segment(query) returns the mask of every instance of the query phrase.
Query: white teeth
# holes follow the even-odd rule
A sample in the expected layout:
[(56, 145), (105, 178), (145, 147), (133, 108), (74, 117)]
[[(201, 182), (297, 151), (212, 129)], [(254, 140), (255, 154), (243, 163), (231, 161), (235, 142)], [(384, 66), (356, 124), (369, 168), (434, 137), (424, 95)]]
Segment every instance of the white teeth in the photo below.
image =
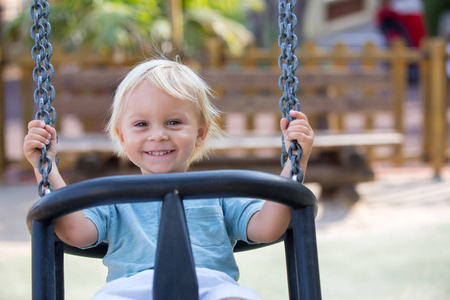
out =
[(152, 152), (147, 152), (151, 155), (160, 156), (170, 153), (172, 151), (156, 151)]

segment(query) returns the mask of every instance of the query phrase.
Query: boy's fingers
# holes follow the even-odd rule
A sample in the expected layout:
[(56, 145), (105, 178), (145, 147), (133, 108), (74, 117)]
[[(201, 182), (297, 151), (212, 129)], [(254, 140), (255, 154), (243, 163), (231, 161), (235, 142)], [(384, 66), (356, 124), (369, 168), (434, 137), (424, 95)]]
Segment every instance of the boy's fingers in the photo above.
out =
[(295, 130), (299, 130), (300, 128), (311, 129), (311, 127), (309, 123), (306, 120), (302, 119), (297, 119), (295, 120), (294, 120), (289, 123), (289, 128), (287, 129)]
[(27, 142), (26, 140), (26, 145), (27, 143), (28, 147), (25, 147), (25, 149), (37, 149), (35, 148), (41, 149), (45, 147), (45, 144), (37, 140), (28, 140)]
[(303, 119), (308, 120), (305, 114), (300, 111), (292, 110), (290, 112), (290, 116), (295, 117), (297, 119)]
[(47, 139), (50, 139), (52, 136), (47, 130), (43, 128), (38, 128), (34, 127), (30, 129), (29, 128), (28, 135), (26, 136), (30, 136), (34, 138), (35, 138), (38, 136), (40, 136)]
[(48, 125), (46, 125), (45, 128), (49, 133), (52, 140), (56, 140), (56, 130), (52, 127)]
[(286, 118), (282, 118), (280, 122), (280, 126), (282, 131), (284, 132), (286, 130), (289, 123), (289, 122)]
[(32, 129), (33, 128), (39, 127), (40, 128), (44, 128), (45, 126), (45, 122), (44, 122), (40, 120), (33, 120), (28, 123), (28, 130)]
[(50, 138), (51, 137), (40, 134), (37, 134), (31, 133), (27, 135), (25, 139), (27, 141), (31, 141), (35, 140), (40, 142), (43, 143), (48, 144)]

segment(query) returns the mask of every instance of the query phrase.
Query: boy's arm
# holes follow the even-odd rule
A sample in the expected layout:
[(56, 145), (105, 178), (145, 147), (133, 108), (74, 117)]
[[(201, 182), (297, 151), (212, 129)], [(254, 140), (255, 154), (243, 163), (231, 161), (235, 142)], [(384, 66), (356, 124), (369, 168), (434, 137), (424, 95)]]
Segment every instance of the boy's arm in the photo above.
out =
[[(94, 223), (84, 215), (83, 211), (77, 211), (56, 219), (54, 223), (54, 231), (61, 241), (69, 245), (76, 247), (84, 247), (92, 245), (96, 243), (98, 238), (98, 232)], [(49, 175), (49, 180), (52, 184), (54, 190), (64, 187), (66, 185), (57, 167), (52, 167), (52, 170)], [(36, 179), (40, 182), (41, 175), (35, 168)]]
[[(252, 216), (247, 226), (247, 238), (253, 242), (267, 243), (275, 241), (283, 235), (290, 223), (291, 219), (291, 208), (287, 206), (274, 202), (266, 201), (261, 210)], [(297, 118), (289, 124), (289, 128), (287, 128), (289, 122), (285, 119), (281, 119), (281, 127), (286, 143), (287, 148), (290, 140), (296, 139), (302, 149), (302, 156), (300, 160), (300, 166), (305, 175), (308, 160), (311, 153), (314, 137), (314, 133), (308, 122), (307, 118), (303, 113), (295, 111), (290, 111), (291, 116)], [(280, 175), (289, 178), (291, 169), (291, 163), (288, 159)]]
[[(58, 237), (64, 242), (72, 246), (79, 247), (89, 246), (93, 244), (97, 241), (98, 237), (97, 229), (93, 222), (86, 218), (82, 211), (78, 211), (64, 216), (56, 220), (54, 230)], [(38, 120), (33, 120), (28, 125), (29, 130), (24, 140), (23, 150), (25, 156), (32, 166), (38, 183), (42, 180), (42, 176), (39, 172), (37, 166), (37, 161), (41, 154), (41, 150), (50, 140), (52, 146), (47, 152), (47, 156), (54, 162), (56, 154), (56, 132), (53, 128)], [(49, 174), (48, 179), (52, 185), (53, 191), (67, 186), (60, 174), (57, 165), (53, 162), (51, 172)]]

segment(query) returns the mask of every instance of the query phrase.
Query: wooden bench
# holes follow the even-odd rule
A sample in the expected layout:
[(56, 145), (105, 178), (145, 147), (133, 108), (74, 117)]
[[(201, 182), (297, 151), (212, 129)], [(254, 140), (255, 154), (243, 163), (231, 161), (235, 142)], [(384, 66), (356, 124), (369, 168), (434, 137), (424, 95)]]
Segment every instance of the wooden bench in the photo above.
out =
[[(315, 131), (316, 136), (313, 151), (305, 178), (306, 182), (318, 182), (322, 189), (322, 198), (344, 198), (352, 202), (359, 198), (354, 186), (358, 183), (372, 180), (375, 176), (367, 160), (381, 159), (372, 149), (377, 146), (391, 146), (390, 159), (401, 153), (401, 146), (403, 142), (403, 133), (392, 128), (397, 123), (392, 117), (399, 117), (395, 112), (393, 84), (390, 72), (381, 70), (364, 72), (360, 70), (350, 71), (310, 71), (300, 70), (298, 74), (300, 85), (299, 97), (301, 110), (306, 113)], [(278, 81), (281, 71), (276, 69), (253, 69), (227, 70), (215, 68), (201, 71), (202, 75), (218, 93), (216, 101), (218, 107), (225, 113), (223, 123), (225, 131), (231, 135), (215, 143), (216, 155), (209, 160), (193, 166), (195, 170), (230, 168), (260, 170), (272, 173), (280, 173), (281, 139), (279, 129), (279, 121), (281, 114), (278, 104), (281, 92), (278, 86)], [(382, 128), (375, 127), (377, 113), (389, 114), (393, 126)], [(345, 125), (349, 115), (362, 118), (362, 124)]]
[[(324, 71), (304, 72), (298, 71), (301, 89), (298, 97), (301, 104), (301, 110), (307, 114), (316, 133), (314, 149), (306, 175), (306, 182), (318, 182), (322, 188), (322, 198), (330, 198), (343, 197), (355, 202), (358, 198), (355, 188), (356, 183), (372, 180), (375, 176), (367, 161), (368, 155), (374, 146), (395, 145), (397, 152), (403, 141), (403, 135), (391, 127), (380, 129), (366, 125), (369, 123), (366, 119), (362, 125), (345, 128), (346, 114), (357, 114), (367, 116), (373, 120), (373, 111), (392, 114), (393, 109), (392, 84), (391, 75), (386, 71), (369, 72), (355, 71)], [(279, 131), (279, 121), (281, 114), (278, 104), (281, 93), (278, 86), (278, 79), (281, 71), (273, 68), (263, 69), (245, 69), (229, 70), (222, 68), (201, 69), (201, 74), (212, 86), (217, 93), (216, 104), (224, 112), (223, 123), (227, 136), (214, 142), (215, 156), (193, 166), (191, 170), (230, 169), (244, 169), (265, 171), (276, 174), (280, 172), (281, 137)], [(126, 73), (125, 68), (104, 70), (100, 68), (83, 71), (60, 71), (53, 81), (57, 94), (54, 106), (58, 114), (59, 143), (58, 150), (61, 160), (62, 167), (75, 164), (87, 176), (97, 176), (110, 167), (112, 162), (117, 166), (112, 151), (112, 146), (103, 130), (109, 117), (109, 109), (115, 88)], [(73, 126), (82, 128), (77, 132), (73, 132)], [(379, 158), (370, 153), (370, 160)]]

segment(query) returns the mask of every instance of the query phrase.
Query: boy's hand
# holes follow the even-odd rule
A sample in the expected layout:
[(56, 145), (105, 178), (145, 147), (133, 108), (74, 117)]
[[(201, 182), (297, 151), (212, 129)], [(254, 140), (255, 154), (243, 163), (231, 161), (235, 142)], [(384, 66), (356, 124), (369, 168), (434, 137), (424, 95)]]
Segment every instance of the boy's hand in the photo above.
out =
[(37, 168), (37, 160), (41, 155), (41, 151), (51, 140), (51, 147), (47, 152), (47, 156), (54, 162), (56, 154), (56, 132), (54, 128), (46, 124), (40, 120), (33, 120), (28, 123), (28, 132), (24, 139), (23, 150), (25, 156), (30, 163), (34, 168)]
[(314, 132), (311, 127), (305, 114), (302, 113), (302, 112), (290, 110), (290, 116), (296, 119), (292, 120), (290, 124), (286, 118), (281, 118), (280, 125), (285, 142), (286, 150), (288, 150), (291, 140), (297, 140), (297, 141), (302, 149), (302, 154), (301, 161), (306, 163), (310, 156), (313, 144), (314, 138)]
[[(252, 241), (265, 243), (272, 242), (281, 237), (286, 230), (291, 220), (291, 208), (282, 204), (270, 201), (266, 201), (260, 211), (256, 213), (251, 217), (247, 226), (247, 238)], [(290, 111), (290, 116), (296, 119), (289, 123), (288, 119), (281, 119), (280, 124), (287, 148), (289, 147), (290, 141), (296, 139), (302, 149), (302, 155), (300, 161), (300, 166), (305, 173), (308, 159), (311, 153), (314, 137), (314, 133), (309, 123), (307, 118), (303, 113), (296, 111)], [(287, 162), (280, 175), (289, 178), (291, 169), (291, 164)]]

